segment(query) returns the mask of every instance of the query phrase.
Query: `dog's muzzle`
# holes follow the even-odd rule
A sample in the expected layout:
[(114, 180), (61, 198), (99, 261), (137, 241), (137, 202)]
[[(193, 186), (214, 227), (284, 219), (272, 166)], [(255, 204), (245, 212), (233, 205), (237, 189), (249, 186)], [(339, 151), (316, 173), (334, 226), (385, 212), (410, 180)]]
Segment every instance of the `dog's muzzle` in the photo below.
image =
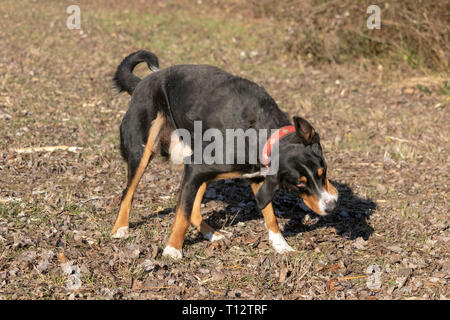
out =
[(324, 203), (324, 207), (323, 209), (327, 215), (331, 213), (336, 209), (337, 205), (337, 199), (326, 199), (322, 202)]

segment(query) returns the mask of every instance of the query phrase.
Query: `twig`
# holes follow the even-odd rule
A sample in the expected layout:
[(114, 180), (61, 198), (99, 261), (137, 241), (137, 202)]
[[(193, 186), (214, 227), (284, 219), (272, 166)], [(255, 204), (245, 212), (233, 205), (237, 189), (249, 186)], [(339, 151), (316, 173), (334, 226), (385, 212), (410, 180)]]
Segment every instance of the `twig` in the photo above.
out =
[(343, 277), (337, 279), (340, 281), (345, 280), (349, 280), (360, 279), (367, 278), (367, 276), (365, 275), (361, 275), (359, 276)]
[(238, 210), (237, 211), (235, 215), (234, 215), (230, 223), (229, 222), (229, 226), (231, 226), (237, 216), (241, 211), (241, 209), (240, 209)]
[(36, 152), (51, 152), (61, 150), (63, 151), (76, 152), (83, 150), (83, 148), (82, 147), (70, 146), (46, 146), (44, 147), (39, 147), (19, 148), (13, 150), (13, 151), (20, 154), (24, 153), (26, 154)]
[(204, 280), (202, 280), (198, 282), (200, 286), (201, 285), (202, 285), (212, 280), (213, 280), (212, 276), (211, 278), (208, 278)]
[(216, 294), (225, 295), (225, 293), (218, 291), (210, 289), (209, 290), (209, 291)]
[(11, 202), (19, 202), (23, 200), (19, 198), (7, 197), (9, 198), (0, 198), (0, 202), (1, 204), (5, 204)]
[(226, 269), (244, 269), (244, 270), (248, 269), (247, 267), (243, 267), (236, 265), (232, 266), (223, 267)]
[(302, 280), (305, 275), (310, 271), (308, 270), (307, 270), (302, 274), (301, 274), (299, 278), (296, 280), (298, 281)]
[(392, 136), (385, 136), (388, 138), (392, 140), (395, 140), (400, 142), (409, 143), (413, 143), (412, 141), (400, 138), (399, 138)]
[(92, 197), (92, 198), (84, 200), (81, 200), (78, 202), (83, 203), (87, 202), (101, 199), (101, 197)]

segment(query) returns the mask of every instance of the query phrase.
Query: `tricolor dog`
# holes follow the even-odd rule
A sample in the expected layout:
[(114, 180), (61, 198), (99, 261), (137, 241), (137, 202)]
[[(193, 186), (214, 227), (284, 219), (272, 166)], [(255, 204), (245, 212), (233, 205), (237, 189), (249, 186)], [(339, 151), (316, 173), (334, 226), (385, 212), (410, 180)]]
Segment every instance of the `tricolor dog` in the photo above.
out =
[[(220, 179), (247, 178), (255, 196), (257, 208), (262, 211), (268, 231), (270, 242), (278, 253), (293, 251), (280, 232), (272, 203), (276, 191), (281, 188), (297, 193), (311, 210), (320, 215), (327, 215), (337, 207), (338, 192), (327, 178), (327, 168), (323, 155), (319, 135), (307, 121), (299, 117), (294, 117), (292, 122), (263, 88), (248, 80), (230, 74), (216, 67), (207, 65), (176, 65), (160, 70), (157, 57), (149, 51), (138, 51), (125, 58), (118, 67), (114, 77), (115, 86), (121, 91), (127, 91), (131, 96), (130, 106), (124, 117), (120, 127), (120, 143), (121, 153), (128, 165), (128, 182), (122, 196), (119, 214), (112, 232), (113, 237), (125, 237), (128, 232), (129, 215), (134, 192), (153, 155), (159, 153), (170, 157), (173, 162), (183, 164), (184, 170), (176, 213), (169, 240), (162, 254), (177, 259), (182, 258), (182, 250), (185, 234), (191, 223), (210, 241), (220, 240), (225, 236), (203, 221), (200, 210), (203, 196), (210, 182)], [(181, 129), (194, 134), (194, 123), (200, 121), (203, 131), (215, 128), (225, 136), (227, 129), (258, 130), (267, 130), (273, 133), (266, 141), (257, 162), (237, 161), (238, 153), (252, 149), (249, 139), (245, 139), (245, 145), (235, 152), (233, 163), (198, 163), (183, 161), (194, 156), (196, 151), (187, 146), (193, 146), (175, 133)], [(144, 61), (153, 72), (142, 80), (133, 74), (134, 67)], [(270, 162), (275, 145), (278, 153), (277, 170), (274, 174), (261, 174)], [(225, 140), (224, 150), (229, 150), (229, 146)]]

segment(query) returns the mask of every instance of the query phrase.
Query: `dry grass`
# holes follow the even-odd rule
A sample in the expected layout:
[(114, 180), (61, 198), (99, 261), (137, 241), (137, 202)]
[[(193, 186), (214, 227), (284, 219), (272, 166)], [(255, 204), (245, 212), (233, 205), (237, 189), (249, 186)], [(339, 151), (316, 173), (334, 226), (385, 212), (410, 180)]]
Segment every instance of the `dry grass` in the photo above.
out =
[[(63, 1), (25, 1), (1, 0), (0, 5), (0, 177), (0, 298), (5, 299), (302, 299), (438, 299), (449, 297), (448, 277), (450, 265), (448, 206), (450, 96), (448, 76), (385, 68), (375, 71), (363, 63), (303, 65), (283, 50), (286, 21), (254, 16), (253, 8), (242, 2), (221, 2), (197, 4), (180, 1), (131, 1), (80, 0), (83, 32), (68, 30), (65, 25), (67, 3)], [(177, 263), (160, 257), (173, 221), (180, 174), (157, 158), (151, 163), (138, 188), (131, 213), (130, 239), (122, 240), (112, 239), (109, 235), (118, 211), (118, 204), (126, 179), (126, 169), (119, 152), (118, 128), (129, 102), (129, 96), (113, 93), (110, 79), (122, 57), (137, 49), (152, 50), (159, 56), (161, 68), (180, 63), (210, 63), (252, 80), (265, 87), (285, 112), (307, 117), (321, 135), (331, 179), (337, 184), (341, 197), (339, 210), (332, 216), (320, 219), (305, 209), (294, 195), (280, 193), (275, 200), (276, 213), (288, 242), (298, 251), (292, 255), (280, 256), (271, 248), (261, 215), (256, 209), (249, 186), (243, 181), (222, 181), (210, 186), (201, 211), (209, 224), (232, 233), (225, 241), (214, 244), (204, 241), (194, 228), (189, 228), (184, 248), (185, 258)], [(373, 290), (366, 287), (365, 270), (375, 262), (382, 270), (381, 289)], [(15, 153), (17, 148), (73, 145), (82, 149), (49, 152)], [(73, 289), (64, 261), (79, 269), (80, 287)]]
[(251, 9), (257, 17), (273, 18), (286, 24), (287, 30), (284, 45), (285, 50), (294, 57), (299, 56), (314, 63), (331, 62), (342, 62), (359, 58), (388, 58), (395, 64), (406, 62), (411, 68), (424, 67), (436, 70), (448, 70), (450, 58), (450, 3), (446, 1), (409, 0), (393, 1), (379, 1), (375, 3), (381, 8), (381, 29), (368, 30), (366, 21), (369, 16), (366, 12), (367, 8), (374, 3), (368, 0), (358, 1), (347, 0), (343, 1), (329, 0), (290, 0), (281, 2), (273, 0), (252, 1)]

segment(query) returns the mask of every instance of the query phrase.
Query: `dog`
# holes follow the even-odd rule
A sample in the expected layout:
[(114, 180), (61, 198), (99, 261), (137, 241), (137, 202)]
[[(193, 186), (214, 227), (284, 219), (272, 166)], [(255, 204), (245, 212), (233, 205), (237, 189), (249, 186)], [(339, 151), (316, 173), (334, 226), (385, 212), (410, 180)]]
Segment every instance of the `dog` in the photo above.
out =
[[(293, 117), (293, 125), (286, 113), (281, 111), (274, 100), (263, 88), (248, 80), (230, 74), (216, 67), (208, 65), (176, 65), (160, 70), (157, 56), (149, 51), (140, 50), (127, 56), (119, 65), (113, 79), (113, 83), (119, 92), (128, 92), (131, 96), (130, 106), (120, 125), (120, 152), (128, 166), (128, 181), (122, 195), (118, 217), (112, 231), (112, 236), (118, 238), (127, 236), (129, 215), (134, 192), (145, 170), (155, 153), (168, 156), (175, 162), (191, 159), (194, 152), (175, 132), (181, 128), (193, 134), (195, 121), (201, 121), (204, 130), (212, 128), (223, 133), (228, 129), (265, 129), (275, 133), (265, 143), (262, 157), (255, 163), (249, 163), (246, 157), (244, 162), (197, 164), (185, 162), (175, 219), (168, 242), (162, 254), (177, 260), (183, 257), (182, 248), (186, 231), (191, 224), (197, 228), (207, 240), (216, 241), (223, 238), (224, 234), (215, 230), (202, 220), (200, 209), (203, 196), (210, 182), (219, 179), (247, 178), (255, 196), (257, 208), (262, 211), (272, 247), (279, 253), (294, 251), (281, 234), (273, 208), (272, 201), (277, 190), (282, 188), (296, 193), (312, 211), (322, 216), (333, 212), (337, 206), (338, 192), (327, 178), (327, 166), (324, 158), (319, 135), (308, 121), (300, 117)], [(261, 174), (271, 156), (271, 149), (278, 147), (277, 173), (269, 175)], [(144, 61), (153, 73), (142, 79), (133, 74), (135, 66)], [(247, 138), (244, 150), (251, 148)]]

